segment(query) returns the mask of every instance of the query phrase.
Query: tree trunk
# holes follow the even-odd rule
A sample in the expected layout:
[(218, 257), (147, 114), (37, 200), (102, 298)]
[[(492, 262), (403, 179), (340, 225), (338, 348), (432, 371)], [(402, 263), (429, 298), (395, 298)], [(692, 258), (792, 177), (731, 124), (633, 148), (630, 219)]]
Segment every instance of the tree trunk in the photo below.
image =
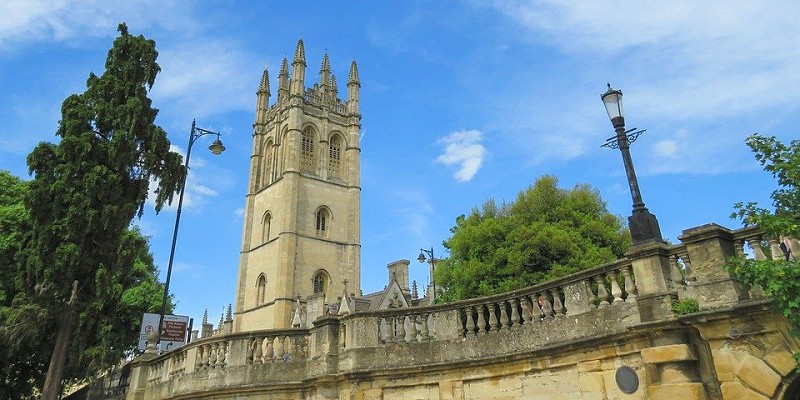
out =
[(73, 284), (71, 296), (67, 306), (67, 310), (59, 317), (58, 330), (56, 341), (47, 372), (42, 392), (41, 400), (59, 400), (61, 393), (61, 382), (63, 377), (66, 361), (67, 351), (73, 328), (76, 322), (76, 318), (73, 307), (76, 301), (77, 291), (77, 280)]

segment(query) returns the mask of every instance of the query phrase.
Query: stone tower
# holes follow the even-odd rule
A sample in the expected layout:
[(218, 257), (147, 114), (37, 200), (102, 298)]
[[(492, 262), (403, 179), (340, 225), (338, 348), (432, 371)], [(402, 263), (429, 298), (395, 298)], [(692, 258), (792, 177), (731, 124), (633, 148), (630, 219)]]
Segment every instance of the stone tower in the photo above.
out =
[(249, 181), (244, 218), (244, 228), (235, 307), (234, 331), (290, 327), (293, 309), (299, 299), (325, 297), (325, 303), (335, 303), (344, 290), (345, 280), (350, 288), (360, 288), (360, 130), (359, 95), (360, 85), (356, 63), (352, 62), (347, 83), (347, 101), (339, 100), (336, 78), (332, 72), (328, 55), (323, 56), (318, 83), (309, 88), (305, 86), (306, 61), (303, 41), (299, 40), (294, 56), (290, 78), (287, 58), (283, 60), (278, 77), (277, 100), (271, 105), (268, 70), (264, 70), (258, 90)]

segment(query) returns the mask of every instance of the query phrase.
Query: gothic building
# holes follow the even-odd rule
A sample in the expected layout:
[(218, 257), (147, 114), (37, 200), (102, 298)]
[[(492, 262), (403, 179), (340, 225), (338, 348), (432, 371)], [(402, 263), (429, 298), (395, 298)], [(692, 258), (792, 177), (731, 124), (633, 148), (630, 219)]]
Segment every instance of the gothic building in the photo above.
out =
[(345, 285), (357, 289), (360, 285), (360, 132), (359, 93), (360, 85), (356, 61), (351, 62), (346, 88), (346, 101), (340, 100), (337, 80), (331, 69), (328, 54), (323, 55), (318, 82), (308, 89), (305, 85), (306, 61), (303, 41), (299, 40), (289, 73), (288, 60), (284, 57), (278, 77), (277, 99), (271, 104), (268, 70), (264, 70), (258, 91), (249, 182), (244, 218), (244, 229), (235, 305), (234, 331), (289, 327), (291, 323), (293, 312), (302, 301), (318, 297), (320, 305), (334, 302), (345, 290)]

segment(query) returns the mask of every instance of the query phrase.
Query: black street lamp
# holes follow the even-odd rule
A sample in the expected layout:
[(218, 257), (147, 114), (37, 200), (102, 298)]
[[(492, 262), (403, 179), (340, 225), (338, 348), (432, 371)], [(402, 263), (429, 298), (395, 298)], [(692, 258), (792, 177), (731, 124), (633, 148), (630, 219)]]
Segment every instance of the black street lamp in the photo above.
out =
[(430, 250), (420, 249), (420, 253), (417, 259), (420, 263), (424, 263), (426, 260), (426, 253), (430, 260), (430, 268), (429, 270), (432, 288), (433, 289), (430, 303), (433, 304), (435, 300), (436, 296), (436, 289), (434, 273), (435, 271), (435, 259), (433, 251), (433, 246)]
[(612, 148), (618, 148), (621, 152), (633, 202), (633, 214), (628, 218), (632, 239), (634, 245), (655, 241), (659, 242), (663, 241), (658, 222), (655, 216), (648, 211), (643, 202), (628, 146), (633, 142), (645, 131), (634, 128), (626, 131), (625, 125), (621, 90), (613, 89), (608, 83), (608, 90), (600, 96), (617, 135), (610, 138), (601, 146)]
[(184, 166), (185, 168), (185, 173), (182, 180), (178, 203), (169, 259), (160, 315), (158, 326), (158, 337), (156, 343), (158, 349), (160, 350), (160, 344), (163, 327), (163, 323), (168, 296), (177, 238), (180, 221), (187, 176), (189, 171), (189, 161), (193, 144), (199, 138), (206, 135), (216, 135), (216, 140), (208, 147), (212, 154), (217, 155), (221, 154), (225, 149), (225, 147), (220, 139), (220, 133), (196, 127), (196, 121), (193, 119), (189, 139)]

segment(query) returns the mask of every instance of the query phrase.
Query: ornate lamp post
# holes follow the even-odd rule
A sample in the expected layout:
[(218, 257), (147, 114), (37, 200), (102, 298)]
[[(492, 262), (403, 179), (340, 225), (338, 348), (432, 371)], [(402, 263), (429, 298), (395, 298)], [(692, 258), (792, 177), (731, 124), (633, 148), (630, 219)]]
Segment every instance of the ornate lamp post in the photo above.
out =
[(613, 89), (608, 83), (608, 90), (600, 96), (617, 135), (610, 138), (601, 146), (612, 148), (618, 148), (621, 152), (633, 202), (633, 213), (628, 219), (633, 242), (634, 245), (655, 241), (663, 241), (658, 222), (655, 216), (648, 211), (643, 202), (628, 146), (633, 142), (645, 131), (634, 128), (626, 131), (625, 125), (621, 90)]
[(179, 197), (169, 259), (159, 321), (158, 328), (157, 348), (160, 349), (160, 344), (163, 327), (162, 328), (167, 302), (170, 282), (179, 227), (186, 184), (186, 180), (189, 170), (189, 163), (192, 147), (196, 140), (203, 136), (211, 134), (217, 137), (209, 147), (212, 154), (217, 155), (221, 154), (225, 149), (225, 147), (220, 139), (220, 133), (196, 127), (196, 121), (193, 120), (190, 133), (184, 165), (186, 173), (183, 177)]
[(435, 269), (435, 263), (436, 259), (435, 259), (433, 251), (433, 246), (430, 250), (420, 249), (420, 253), (417, 259), (420, 263), (424, 263), (426, 260), (426, 253), (430, 260), (430, 269), (429, 269), (432, 288), (433, 290), (431, 297), (431, 304), (433, 304), (435, 300), (436, 296), (436, 289), (434, 273)]

